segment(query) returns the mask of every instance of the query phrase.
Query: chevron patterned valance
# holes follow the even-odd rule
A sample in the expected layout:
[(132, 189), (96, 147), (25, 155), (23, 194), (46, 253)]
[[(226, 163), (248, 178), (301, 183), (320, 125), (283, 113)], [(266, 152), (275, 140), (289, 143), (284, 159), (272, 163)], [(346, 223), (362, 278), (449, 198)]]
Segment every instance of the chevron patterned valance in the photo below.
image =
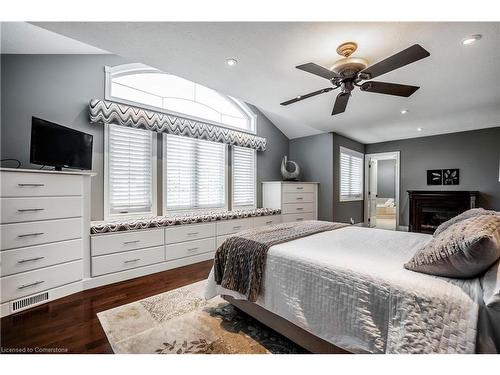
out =
[(259, 137), (254, 135), (229, 129), (206, 123), (168, 114), (163, 112), (155, 111), (104, 100), (92, 99), (89, 104), (89, 108), (90, 122), (95, 123), (114, 124), (164, 133), (184, 136), (255, 149), (263, 152), (266, 148), (266, 138)]

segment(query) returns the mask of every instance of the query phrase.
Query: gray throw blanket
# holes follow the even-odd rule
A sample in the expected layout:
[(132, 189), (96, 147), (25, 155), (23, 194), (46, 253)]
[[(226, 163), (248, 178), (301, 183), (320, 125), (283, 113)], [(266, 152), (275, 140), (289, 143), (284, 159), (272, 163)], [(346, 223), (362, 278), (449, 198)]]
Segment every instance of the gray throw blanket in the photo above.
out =
[(271, 246), (322, 232), (329, 231), (344, 227), (348, 224), (330, 222), (312, 221), (285, 223), (246, 230), (226, 239), (216, 252), (214, 263), (214, 276), (216, 284), (228, 289), (238, 292), (246, 296), (249, 301), (255, 302), (260, 292), (267, 252)]

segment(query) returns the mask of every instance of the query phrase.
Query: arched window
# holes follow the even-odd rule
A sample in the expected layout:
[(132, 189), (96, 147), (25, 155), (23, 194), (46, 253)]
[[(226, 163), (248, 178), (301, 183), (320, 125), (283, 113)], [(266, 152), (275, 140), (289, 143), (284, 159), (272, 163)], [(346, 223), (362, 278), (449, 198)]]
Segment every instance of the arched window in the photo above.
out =
[(128, 104), (145, 106), (156, 110), (160, 109), (170, 113), (203, 121), (248, 132), (255, 133), (255, 116), (246, 104), (234, 98), (221, 94), (214, 90), (174, 75), (162, 72), (142, 64), (125, 64), (107, 69), (106, 99), (124, 102)]

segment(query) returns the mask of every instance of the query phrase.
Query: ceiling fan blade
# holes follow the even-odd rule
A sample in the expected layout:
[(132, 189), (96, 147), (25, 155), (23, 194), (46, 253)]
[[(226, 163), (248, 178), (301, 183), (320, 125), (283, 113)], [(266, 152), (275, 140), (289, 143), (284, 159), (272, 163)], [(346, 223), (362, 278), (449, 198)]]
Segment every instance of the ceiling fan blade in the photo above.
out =
[(324, 67), (314, 63), (308, 63), (297, 66), (296, 67), (296, 68), (310, 73), (324, 78), (329, 80), (340, 77), (336, 74), (336, 73)]
[(280, 105), (285, 106), (314, 96), (331, 91), (335, 88), (331, 87), (329, 88), (327, 88), (319, 90), (303, 95), (301, 95), (287, 101), (280, 103)]
[(359, 73), (369, 76), (367, 79), (372, 79), (376, 77), (417, 61), (427, 57), (431, 54), (418, 44), (412, 46), (373, 65), (368, 67)]
[(382, 82), (374, 81), (369, 81), (362, 84), (359, 88), (363, 91), (378, 93), (383, 94), (407, 97), (411, 96), (413, 93), (419, 89), (419, 87), (415, 86), (398, 84)]
[(340, 92), (337, 96), (333, 109), (332, 114), (333, 115), (339, 114), (344, 112), (346, 108), (350, 95), (350, 93), (346, 93)]

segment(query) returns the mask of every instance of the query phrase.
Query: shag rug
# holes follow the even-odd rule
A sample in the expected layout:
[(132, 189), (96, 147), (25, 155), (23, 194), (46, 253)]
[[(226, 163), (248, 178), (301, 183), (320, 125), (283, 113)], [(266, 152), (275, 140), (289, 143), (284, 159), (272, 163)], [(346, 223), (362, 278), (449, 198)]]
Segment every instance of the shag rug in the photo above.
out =
[(206, 280), (96, 314), (115, 353), (130, 354), (241, 354), (264, 354), (279, 353), (288, 354), (305, 353), (306, 351), (278, 333), (265, 326), (219, 297), (206, 301), (203, 296)]

